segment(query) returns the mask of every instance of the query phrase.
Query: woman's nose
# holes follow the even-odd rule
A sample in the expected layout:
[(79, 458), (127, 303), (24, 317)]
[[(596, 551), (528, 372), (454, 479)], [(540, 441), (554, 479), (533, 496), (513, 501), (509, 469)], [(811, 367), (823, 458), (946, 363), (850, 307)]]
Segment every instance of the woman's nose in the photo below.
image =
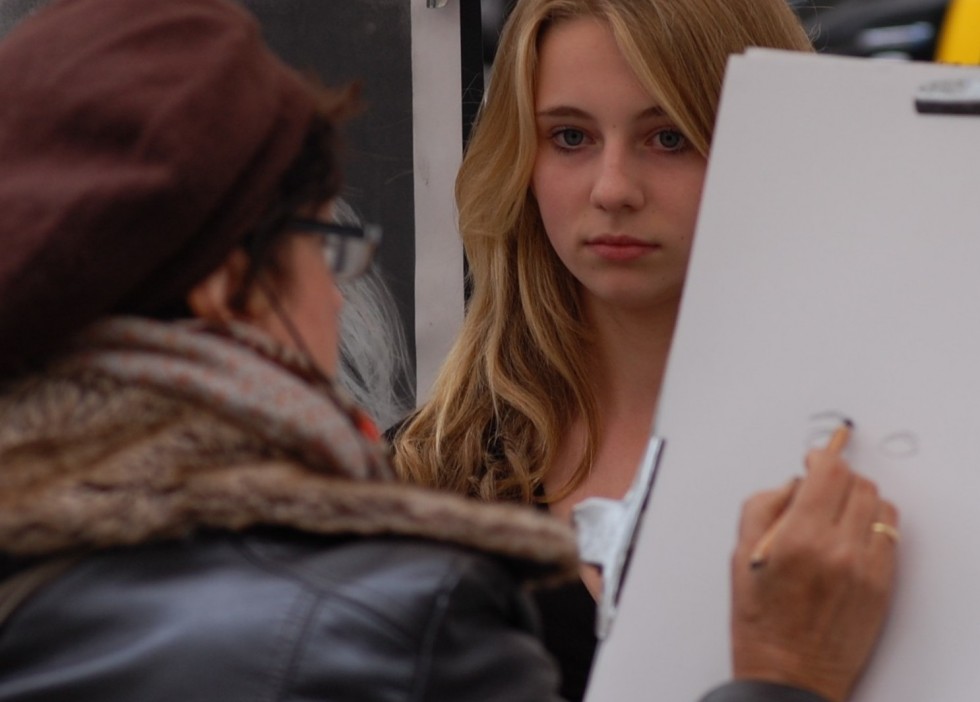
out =
[(627, 149), (610, 145), (604, 149), (598, 162), (596, 175), (591, 194), (591, 202), (595, 207), (609, 211), (615, 211), (623, 209), (640, 209), (644, 203), (644, 191), (639, 172), (633, 162), (633, 158)]

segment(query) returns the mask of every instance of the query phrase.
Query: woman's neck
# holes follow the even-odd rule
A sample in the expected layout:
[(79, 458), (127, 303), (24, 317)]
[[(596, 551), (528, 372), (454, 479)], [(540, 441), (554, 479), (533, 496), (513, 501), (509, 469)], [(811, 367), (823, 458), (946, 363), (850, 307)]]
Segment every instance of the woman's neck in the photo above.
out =
[[(620, 498), (630, 486), (637, 466), (648, 441), (677, 314), (678, 305), (674, 304), (641, 314), (590, 307), (589, 312), (595, 332), (595, 342), (590, 352), (599, 421), (600, 439), (588, 477), (564, 498), (551, 504), (551, 511), (567, 519), (574, 504), (590, 496)], [(545, 477), (545, 491), (552, 495), (560, 494), (579, 465), (586, 443), (587, 426), (583, 417), (578, 417), (570, 425), (561, 443), (562, 448)]]
[(651, 421), (662, 382), (679, 307), (679, 301), (640, 311), (607, 308), (594, 304), (587, 307), (587, 313), (596, 335), (592, 352), (595, 366), (595, 391), (600, 414), (604, 419), (613, 422), (638, 413), (647, 415)]

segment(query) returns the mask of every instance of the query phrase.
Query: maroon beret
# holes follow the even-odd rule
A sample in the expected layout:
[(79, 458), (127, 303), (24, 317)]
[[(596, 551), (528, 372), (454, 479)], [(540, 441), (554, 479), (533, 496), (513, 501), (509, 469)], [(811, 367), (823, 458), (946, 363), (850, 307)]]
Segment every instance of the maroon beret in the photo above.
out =
[(316, 108), (316, 98), (309, 85), (265, 46), (255, 18), (229, 0), (56, 0), (17, 26), (0, 43), (0, 373), (55, 348), (69, 335), (100, 316), (116, 311), (150, 313), (181, 298), (220, 263), (277, 199), (279, 181), (299, 154)]

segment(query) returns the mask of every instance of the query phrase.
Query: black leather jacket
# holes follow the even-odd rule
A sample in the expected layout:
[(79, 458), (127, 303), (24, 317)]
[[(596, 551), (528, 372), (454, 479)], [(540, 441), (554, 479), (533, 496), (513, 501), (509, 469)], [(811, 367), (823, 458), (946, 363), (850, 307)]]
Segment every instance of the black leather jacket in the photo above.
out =
[(85, 559), (23, 604), (0, 631), (0, 700), (198, 701), (231, 700), (441, 701), (458, 700), (556, 701), (557, 673), (534, 634), (534, 613), (517, 581), (499, 561), (464, 549), (404, 538), (336, 539), (325, 549), (323, 540), (292, 533), (252, 535), (215, 534), (187, 541), (112, 550)]

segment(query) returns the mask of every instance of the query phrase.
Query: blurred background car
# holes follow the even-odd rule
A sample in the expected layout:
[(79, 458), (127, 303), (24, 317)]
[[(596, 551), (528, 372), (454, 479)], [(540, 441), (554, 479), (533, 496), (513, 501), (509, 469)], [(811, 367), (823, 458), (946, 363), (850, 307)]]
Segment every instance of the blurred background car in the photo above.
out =
[[(818, 51), (823, 53), (865, 57), (906, 59), (980, 65), (980, 0), (787, 0), (806, 28)], [(484, 62), (489, 65), (492, 61), (501, 27), (515, 0), (482, 0), (482, 29)]]
[[(949, 0), (840, 0), (831, 4), (821, 0), (799, 0), (792, 4), (810, 33), (818, 52), (864, 57), (892, 58), (928, 61), (935, 60), (944, 36), (947, 17), (952, 15), (951, 6), (963, 4)], [(980, 57), (980, 34), (977, 43)]]

